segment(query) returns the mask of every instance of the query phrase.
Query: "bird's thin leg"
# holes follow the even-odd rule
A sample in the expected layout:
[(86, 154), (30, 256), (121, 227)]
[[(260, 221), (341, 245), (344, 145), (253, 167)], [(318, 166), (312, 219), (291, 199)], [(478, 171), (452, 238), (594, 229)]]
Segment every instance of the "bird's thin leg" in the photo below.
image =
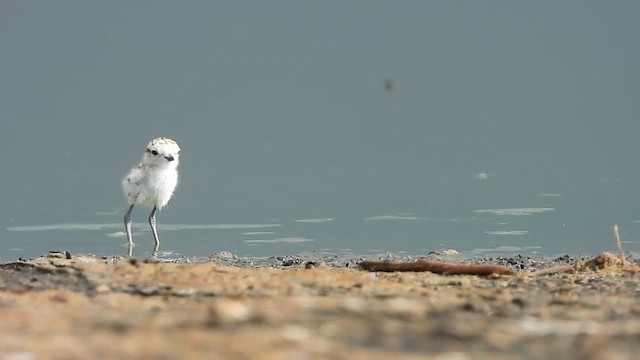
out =
[(124, 221), (125, 231), (127, 236), (129, 247), (133, 246), (132, 236), (131, 231), (131, 213), (134, 206), (133, 203), (128, 209), (124, 217)]
[(149, 217), (149, 223), (151, 227), (151, 229), (155, 242), (155, 252), (159, 246), (159, 240), (156, 228), (156, 219), (155, 215), (158, 208), (154, 206)]
[(153, 259), (157, 259), (158, 252), (159, 248), (159, 243), (156, 243), (154, 247), (154, 249), (152, 253), (152, 257)]

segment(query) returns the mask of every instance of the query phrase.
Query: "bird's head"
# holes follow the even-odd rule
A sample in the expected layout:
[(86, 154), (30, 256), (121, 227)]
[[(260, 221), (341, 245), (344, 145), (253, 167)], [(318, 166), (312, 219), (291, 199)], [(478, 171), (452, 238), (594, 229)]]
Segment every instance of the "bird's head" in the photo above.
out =
[(155, 139), (154, 139), (149, 143), (143, 156), (143, 162), (151, 166), (166, 167), (177, 167), (179, 160), (179, 156), (180, 148), (175, 141), (164, 137), (160, 137)]

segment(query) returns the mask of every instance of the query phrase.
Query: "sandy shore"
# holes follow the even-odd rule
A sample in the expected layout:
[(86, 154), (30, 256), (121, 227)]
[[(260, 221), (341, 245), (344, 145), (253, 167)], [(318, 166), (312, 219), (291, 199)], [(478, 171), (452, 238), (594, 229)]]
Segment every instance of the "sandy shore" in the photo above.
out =
[(614, 265), (601, 269), (585, 269), (531, 277), (532, 271), (575, 263), (578, 259), (568, 256), (552, 259), (520, 257), (446, 261), (503, 265), (517, 272), (516, 276), (487, 277), (438, 275), (427, 272), (366, 272), (358, 269), (359, 258), (312, 257), (239, 258), (227, 253), (220, 253), (207, 259), (183, 259), (172, 262), (70, 255), (63, 252), (37, 258), (0, 264), (0, 359), (86, 359), (93, 358), (144, 359), (211, 358), (234, 359), (465, 359), (558, 358), (611, 359), (637, 357), (640, 349), (640, 276), (629, 268), (637, 266), (632, 259), (625, 267)]

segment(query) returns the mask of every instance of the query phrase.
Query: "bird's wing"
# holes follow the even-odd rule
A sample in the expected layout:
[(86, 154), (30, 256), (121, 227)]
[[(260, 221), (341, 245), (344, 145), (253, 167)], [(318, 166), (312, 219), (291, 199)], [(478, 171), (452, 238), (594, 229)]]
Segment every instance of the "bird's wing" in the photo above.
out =
[(138, 165), (137, 167), (133, 168), (129, 174), (128, 174), (127, 178), (130, 178), (131, 182), (138, 186), (139, 185), (144, 184), (147, 180), (148, 175), (148, 171), (145, 171), (145, 170), (142, 165)]
[(122, 181), (124, 190), (129, 198), (133, 201), (139, 197), (141, 190), (141, 185), (145, 183), (147, 179), (147, 173), (139, 166), (132, 169)]

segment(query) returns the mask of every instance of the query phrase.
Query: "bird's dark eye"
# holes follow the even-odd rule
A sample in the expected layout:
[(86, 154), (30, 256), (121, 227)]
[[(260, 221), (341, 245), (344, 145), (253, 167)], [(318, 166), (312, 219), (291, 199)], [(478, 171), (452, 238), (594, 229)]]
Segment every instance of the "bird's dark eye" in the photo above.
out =
[(154, 150), (150, 152), (154, 155), (154, 156), (159, 154), (158, 153), (156, 150)]

